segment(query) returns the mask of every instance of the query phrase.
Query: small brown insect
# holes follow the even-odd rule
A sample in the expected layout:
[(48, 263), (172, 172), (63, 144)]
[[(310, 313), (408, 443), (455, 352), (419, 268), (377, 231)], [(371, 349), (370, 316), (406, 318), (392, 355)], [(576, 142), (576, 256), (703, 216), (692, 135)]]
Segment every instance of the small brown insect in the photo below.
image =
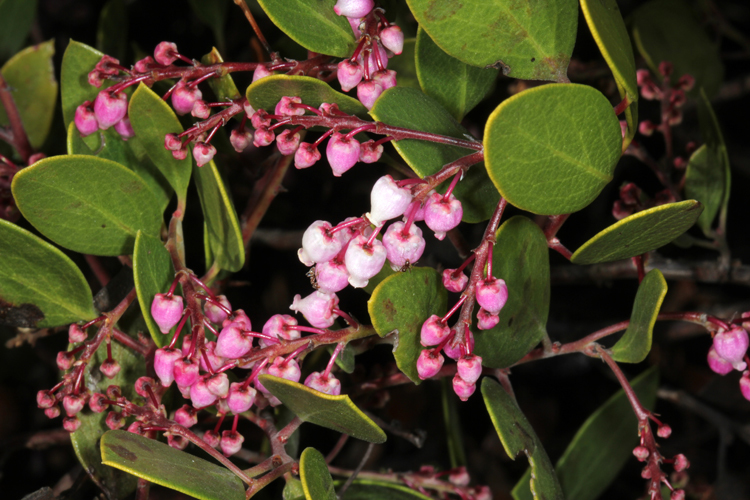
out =
[(319, 289), (319, 286), (317, 282), (317, 278), (315, 270), (315, 267), (312, 267), (306, 274), (310, 279), (311, 284), (314, 289), (317, 290)]
[(412, 264), (408, 261), (410, 260), (406, 260), (405, 264), (399, 269), (399, 272), (403, 272), (410, 271), (412, 267)]

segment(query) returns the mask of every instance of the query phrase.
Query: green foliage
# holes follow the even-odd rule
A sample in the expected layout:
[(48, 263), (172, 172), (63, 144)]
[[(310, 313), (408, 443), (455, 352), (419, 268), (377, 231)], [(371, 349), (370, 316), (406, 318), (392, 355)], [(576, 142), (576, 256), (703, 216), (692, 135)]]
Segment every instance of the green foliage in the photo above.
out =
[[(346, 18), (336, 15), (333, 8), (337, 0), (257, 0), (272, 22), (293, 40), (311, 51), (343, 58), (351, 55), (355, 47), (355, 41), (353, 32)], [(302, 18), (306, 22), (299, 22)]]
[[(623, 390), (619, 390), (591, 415), (580, 428), (558, 461), (555, 467), (565, 498), (580, 500), (596, 500), (615, 478), (619, 471), (632, 456), (632, 450), (637, 443), (637, 421)], [(656, 391), (658, 387), (658, 370), (653, 366), (633, 380), (632, 386), (642, 404), (647, 408), (653, 408), (656, 400)], [(532, 495), (529, 486), (531, 471), (527, 470), (526, 474), (519, 480), (512, 492), (515, 500), (532, 500)]]
[[(9, 60), (0, 68), (0, 72), (11, 89), (11, 93), (30, 143), (33, 148), (38, 148), (42, 146), (46, 139), (51, 126), (57, 98), (58, 85), (56, 80), (52, 59), (54, 55), (54, 39), (41, 44), (24, 49)], [(4, 106), (0, 102), (0, 125), (8, 125), (9, 121)], [(0, 15), (2, 15), (2, 4), (0, 4)]]
[(520, 359), (542, 340), (546, 332), (546, 324), (549, 310), (550, 294), (549, 259), (546, 239), (540, 228), (528, 218), (521, 216), (516, 216), (503, 223), (496, 233), (497, 243), (494, 248), (493, 257), (493, 274), (497, 277), (505, 280), (508, 288), (508, 300), (500, 313), (498, 325), (489, 330), (477, 332), (476, 339), (475, 352), (482, 357), (484, 365), (495, 368), (503, 368), (511, 365)]
[(259, 377), (260, 382), (276, 397), (302, 420), (308, 422), (341, 432), (362, 440), (377, 443), (382, 443), (386, 441), (386, 435), (380, 428), (355, 405), (347, 395), (340, 395), (336, 396), (325, 394), (298, 383), (265, 374)]
[(182, 451), (177, 450), (163, 443), (126, 431), (116, 430), (107, 432), (101, 440), (101, 453), (103, 463), (158, 484), (202, 500), (243, 500), (245, 492), (240, 479), (227, 469)]
[(434, 99), (447, 110), (459, 123), (466, 114), (478, 104), (491, 89), (499, 71), (491, 68), (485, 69), (469, 65), (447, 54), (435, 44), (426, 32), (420, 28), (417, 35), (416, 44), (416, 69), (422, 91)]
[(408, 5), (420, 25), (446, 53), (466, 63), (481, 67), (494, 66), (513, 78), (537, 80), (567, 81), (567, 68), (575, 41), (577, 21), (577, 2), (573, 0), (550, 0), (546, 2), (509, 2), (505, 0), (466, 0), (461, 2), (426, 0), (407, 0)]
[(373, 292), (368, 302), (368, 310), (373, 326), (379, 335), (383, 337), (394, 332), (398, 333), (398, 343), (394, 351), (394, 355), (398, 368), (416, 384), (421, 382), (416, 369), (416, 362), (423, 348), (420, 342), (421, 325), (433, 314), (442, 315), (446, 308), (447, 293), (441, 282), (440, 276), (433, 268), (413, 268), (408, 271), (394, 274), (383, 280)]
[(159, 203), (144, 181), (130, 170), (112, 161), (89, 156), (69, 155), (44, 159), (16, 174), (12, 184), (13, 195), (20, 210), (29, 222), (44, 235), (63, 247), (76, 251), (95, 255), (114, 256), (131, 254), (138, 230), (153, 236), (158, 235), (162, 223)]
[(615, 361), (631, 363), (638, 363), (644, 360), (650, 351), (654, 326), (662, 303), (667, 292), (667, 284), (661, 272), (657, 269), (653, 269), (645, 276), (638, 289), (634, 303), (629, 325), (624, 336), (612, 347), (612, 356)]
[(3, 320), (11, 325), (34, 328), (41, 328), (62, 325), (81, 320), (90, 320), (96, 317), (91, 291), (83, 275), (74, 263), (57, 248), (29, 232), (9, 222), (0, 219), (0, 254), (2, 261), (0, 268), (0, 309)]
[(76, 108), (85, 101), (94, 101), (99, 91), (112, 85), (110, 81), (106, 80), (100, 89), (88, 84), (88, 74), (101, 59), (104, 54), (89, 46), (71, 39), (63, 56), (60, 81), (61, 100), (64, 122), (66, 127), (73, 122)]
[(612, 179), (613, 172), (621, 153), (622, 137), (620, 126), (609, 102), (601, 93), (592, 87), (575, 84), (557, 84), (532, 88), (507, 99), (498, 106), (488, 120), (484, 136), (486, 162), (489, 175), (501, 195), (515, 206), (534, 213), (548, 215), (570, 213), (586, 207)]
[[(342, 497), (342, 500), (427, 500), (430, 498), (415, 490), (400, 484), (390, 483), (381, 481), (362, 479), (358, 479), (351, 484)], [(341, 482), (336, 482), (337, 487)]]
[(124, 0), (109, 0), (102, 9), (100, 14), (97, 32), (97, 49), (121, 61), (124, 61), (128, 46), (128, 16), (127, 7)]
[(320, 452), (313, 448), (306, 448), (301, 455), (299, 466), (300, 472), (300, 476), (306, 500), (336, 500), (337, 496), (334, 489), (333, 480), (330, 474), (324, 457)]
[(0, 44), (0, 60), (4, 60), (9, 58), (21, 49), (33, 23), (37, 9), (38, 0), (0, 0)]
[[(241, 95), (230, 73), (228, 73), (218, 78), (213, 78), (207, 81), (218, 101), (223, 101), (226, 99), (238, 99)], [(225, 62), (217, 49), (213, 47), (212, 51), (203, 56), (202, 63), (206, 65), (211, 65)]]
[[(369, 113), (374, 119), (390, 125), (463, 139), (470, 137), (467, 130), (455, 121), (452, 116), (435, 101), (417, 90), (412, 88), (396, 87), (383, 93)], [(499, 199), (497, 193), (488, 181), (487, 174), (483, 164), (478, 164), (471, 167), (454, 191), (455, 196), (463, 203), (463, 222), (478, 222), (488, 219), (492, 213)], [(394, 142), (394, 146), (407, 164), (421, 177), (435, 174), (445, 165), (473, 152), (459, 147), (419, 140), (405, 139)], [(443, 184), (442, 190), (446, 189), (448, 182)]]
[(175, 271), (169, 253), (159, 239), (138, 231), (133, 254), (133, 275), (140, 308), (152, 339), (158, 347), (163, 347), (168, 344), (171, 339), (169, 335), (162, 334), (158, 326), (151, 316), (151, 305), (156, 294), (166, 292), (174, 279)]
[(389, 60), (388, 68), (397, 72), (397, 86), (414, 88), (419, 90), (421, 87), (418, 78), (416, 64), (415, 60), (416, 56), (416, 38), (409, 38), (404, 40), (404, 45), (402, 50), (402, 54)]
[(704, 144), (691, 155), (685, 175), (685, 192), (687, 197), (695, 199), (703, 205), (704, 209), (697, 221), (698, 226), (706, 233), (710, 232), (712, 224), (721, 206), (724, 196), (725, 178), (725, 170), (722, 155), (715, 150)]
[(274, 111), (276, 105), (283, 96), (299, 96), (303, 103), (317, 108), (323, 103), (336, 103), (341, 111), (363, 117), (367, 115), (367, 110), (358, 100), (334, 90), (327, 84), (315, 78), (303, 76), (272, 75), (256, 81), (247, 88), (246, 96), (250, 104), (256, 109), (264, 109), (270, 113)]
[(512, 397), (502, 388), (500, 384), (489, 378), (485, 377), (481, 385), (481, 392), (490, 417), (506, 452), (510, 458), (514, 459), (523, 452), (528, 459), (531, 470), (530, 481), (530, 487), (534, 500), (564, 500), (563, 492), (554, 469), (542, 445), (528, 421), (521, 411)]
[(702, 212), (702, 205), (693, 199), (684, 201), (657, 206), (637, 213), (623, 219), (603, 230), (583, 244), (571, 257), (571, 262), (578, 264), (589, 264), (615, 261), (640, 255), (664, 246), (682, 234), (694, 224)]

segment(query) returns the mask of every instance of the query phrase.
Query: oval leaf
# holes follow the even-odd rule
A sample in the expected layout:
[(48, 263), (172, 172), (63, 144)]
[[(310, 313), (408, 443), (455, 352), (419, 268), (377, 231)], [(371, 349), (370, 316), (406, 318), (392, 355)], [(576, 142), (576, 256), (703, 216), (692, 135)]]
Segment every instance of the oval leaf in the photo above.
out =
[(183, 128), (173, 110), (153, 91), (141, 83), (131, 98), (128, 111), (133, 129), (140, 140), (148, 156), (158, 168), (174, 189), (179, 199), (184, 201), (190, 178), (192, 161), (190, 151), (185, 159), (179, 160), (174, 158), (171, 151), (167, 150), (164, 145), (164, 138), (167, 133), (183, 133)]
[(88, 84), (88, 74), (101, 59), (104, 54), (89, 46), (71, 39), (63, 56), (60, 81), (61, 89), (61, 101), (64, 121), (66, 128), (74, 119), (76, 108), (87, 100), (93, 102), (99, 92), (103, 89), (110, 86), (115, 82), (105, 79), (101, 89)]
[(496, 381), (486, 377), (482, 380), (481, 391), (490, 417), (504, 447), (510, 458), (514, 459), (522, 452), (526, 453), (531, 470), (530, 487), (534, 498), (540, 500), (565, 500), (557, 476), (548, 456), (530, 424), (515, 402)]
[(0, 33), (2, 33), (2, 37), (0, 37), (0, 59), (4, 60), (9, 58), (22, 48), (33, 23), (36, 13), (38, 0), (4, 0), (0, 2)]
[(491, 68), (486, 69), (468, 65), (444, 52), (441, 48), (437, 46), (425, 31), (421, 27), (417, 33), (416, 46), (416, 70), (420, 85), (425, 94), (431, 97), (441, 104), (459, 123), (467, 113), (482, 100), (492, 87), (499, 71)]
[(339, 109), (347, 113), (363, 117), (367, 117), (367, 109), (357, 100), (349, 96), (334, 90), (327, 84), (318, 79), (305, 76), (272, 75), (256, 81), (247, 88), (246, 97), (255, 110), (264, 109), (270, 113), (274, 111), (276, 105), (283, 96), (297, 96), (301, 98), (303, 103), (317, 108), (323, 103), (338, 103)]
[(689, 74), (695, 77), (694, 95), (702, 86), (711, 98), (715, 95), (723, 81), (724, 67), (721, 61), (718, 44), (713, 41), (696, 17), (690, 5), (682, 0), (652, 0), (639, 7), (631, 16), (633, 40), (638, 50), (654, 73), (659, 76), (658, 66), (663, 61), (671, 62), (674, 67), (671, 79), (673, 84), (683, 75)]
[(447, 293), (442, 284), (440, 275), (432, 268), (413, 268), (406, 272), (393, 274), (385, 279), (376, 287), (368, 301), (368, 310), (373, 326), (378, 334), (383, 337), (395, 331), (398, 335), (398, 342), (395, 348), (394, 355), (398, 368), (416, 384), (421, 382), (416, 369), (417, 359), (424, 348), (419, 341), (422, 324), (433, 314), (443, 314), (446, 309)]
[(721, 206), (724, 197), (725, 179), (725, 169), (723, 164), (721, 152), (704, 144), (691, 155), (685, 174), (685, 195), (698, 201), (705, 207), (698, 219), (698, 225), (705, 233), (709, 233), (713, 222)]
[[(11, 89), (11, 93), (30, 143), (33, 148), (40, 148), (48, 135), (54, 114), (58, 88), (52, 59), (54, 55), (54, 39), (44, 43), (26, 48), (7, 61), (0, 71)], [(0, 103), (0, 125), (8, 125), (9, 121), (2, 103)]]
[[(637, 422), (623, 389), (619, 390), (591, 415), (580, 428), (556, 464), (556, 470), (565, 498), (579, 500), (595, 500), (604, 492), (626, 462), (632, 458), (632, 450), (638, 442), (637, 433)], [(655, 403), (659, 377), (657, 367), (652, 367), (634, 379), (631, 384), (639, 399), (646, 408), (653, 409)], [(529, 485), (531, 470), (525, 473), (511, 493), (516, 500), (533, 500)]]
[(445, 52), (469, 64), (481, 67), (492, 66), (503, 69), (503, 73), (514, 78), (538, 80), (567, 81), (567, 69), (575, 41), (578, 14), (576, 0), (550, 0), (543, 2), (509, 2), (505, 0), (465, 0), (461, 2), (426, 0), (407, 0), (408, 5), (420, 25)]
[[(386, 124), (463, 139), (470, 137), (468, 131), (454, 120), (452, 116), (435, 101), (415, 88), (395, 87), (384, 92), (370, 111), (373, 118)], [(480, 163), (471, 167), (461, 182), (460, 181), (453, 192), (463, 205), (463, 221), (474, 223), (489, 219), (499, 200), (498, 194), (489, 181), (484, 165)], [(395, 148), (415, 173), (422, 177), (436, 173), (445, 165), (471, 153), (472, 150), (420, 140), (405, 139), (393, 142)], [(446, 181), (440, 190), (445, 190), (450, 182)]]
[[(711, 151), (711, 156), (719, 159), (719, 167), (723, 172), (723, 176), (724, 184), (720, 210), (722, 219), (726, 219), (731, 189), (731, 172), (729, 159), (721, 128), (712, 106), (703, 89), (701, 89), (697, 98), (699, 123), (701, 131), (701, 135), (706, 145)], [(710, 222), (708, 226), (710, 229)]]
[(300, 456), (299, 471), (305, 497), (306, 500), (336, 500), (337, 496), (334, 488), (333, 481), (324, 457), (319, 451), (313, 448), (306, 448)]
[(496, 233), (497, 242), (493, 254), (493, 274), (497, 277), (505, 280), (508, 287), (508, 300), (499, 316), (499, 324), (490, 330), (477, 332), (475, 350), (477, 354), (483, 358), (483, 365), (495, 368), (503, 368), (511, 365), (520, 359), (539, 343), (546, 333), (546, 324), (549, 310), (550, 294), (550, 286), (549, 253), (545, 236), (539, 227), (531, 220), (522, 216), (515, 216), (504, 223)]
[(12, 184), (12, 192), (20, 210), (26, 219), (44, 235), (65, 248), (83, 253), (107, 256), (131, 254), (138, 229), (149, 235), (157, 235), (163, 222), (158, 201), (143, 180), (130, 170), (112, 161), (89, 156), (69, 155), (46, 158), (16, 174)]
[(310, 51), (340, 57), (348, 57), (353, 53), (356, 43), (353, 32), (346, 18), (336, 15), (333, 8), (337, 0), (259, 0), (258, 2), (274, 24), (278, 27), (292, 39)]
[(140, 307), (152, 338), (158, 347), (163, 347), (171, 340), (170, 336), (162, 334), (158, 326), (151, 316), (151, 305), (157, 293), (164, 293), (170, 286), (175, 276), (175, 272), (171, 258), (167, 250), (159, 239), (146, 235), (139, 231), (136, 238), (133, 259), (133, 275)]
[(660, 308), (667, 291), (667, 284), (661, 272), (657, 269), (652, 269), (644, 278), (640, 284), (637, 292), (632, 311), (629, 325), (624, 335), (612, 348), (612, 358), (619, 362), (638, 363), (644, 360), (650, 351), (651, 347), (653, 330)]
[(591, 264), (626, 259), (649, 252), (667, 244), (682, 234), (694, 224), (703, 210), (702, 205), (693, 199), (680, 202), (662, 205), (636, 213), (617, 222), (599, 233), (582, 245), (571, 257), (571, 262), (578, 264)]
[[(105, 422), (108, 412), (94, 413), (87, 408), (77, 415), (82, 425), (71, 436), (71, 443), (78, 459), (86, 471), (111, 492), (116, 492), (119, 498), (125, 498), (135, 490), (136, 478), (131, 475), (104, 465), (99, 444), (103, 436), (109, 429)], [(112, 380), (102, 376), (97, 368), (107, 359), (107, 347), (105, 341), (100, 345), (90, 363), (90, 369), (85, 372), (85, 386), (94, 392), (104, 393), (110, 385), (116, 385), (122, 388), (125, 397), (132, 399), (138, 397), (134, 389), (134, 383), (140, 377), (146, 375), (146, 368), (143, 358), (137, 355), (131, 350), (114, 341), (111, 344), (113, 358), (117, 360), (120, 366), (120, 371)]]
[(355, 405), (347, 395), (334, 396), (322, 393), (301, 384), (266, 374), (259, 377), (262, 384), (275, 396), (302, 420), (343, 433), (362, 440), (375, 443), (382, 443), (386, 441), (386, 435), (380, 428)]
[(82, 320), (90, 320), (96, 317), (97, 313), (93, 306), (93, 299), (91, 291), (85, 278), (76, 265), (57, 248), (29, 232), (7, 221), (0, 219), (0, 259), (3, 263), (0, 267), (0, 318), (3, 323), (16, 327), (39, 328), (58, 326)]
[(502, 196), (515, 206), (534, 213), (547, 215), (569, 213), (579, 210), (591, 203), (610, 180), (621, 153), (622, 137), (620, 125), (607, 98), (594, 88), (576, 84), (543, 85), (524, 91), (507, 99), (497, 107), (488, 120), (484, 135), (485, 155), (489, 175)]
[(234, 206), (229, 197), (223, 181), (214, 162), (210, 161), (207, 165), (200, 167), (194, 166), (194, 177), (204, 215), (206, 233), (212, 256), (219, 267), (232, 272), (239, 271), (244, 264), (245, 254), (241, 230)]
[(178, 491), (202, 500), (242, 500), (245, 496), (245, 490), (239, 478), (227, 469), (182, 451), (175, 449), (164, 443), (122, 430), (114, 430), (106, 433), (101, 442), (101, 450), (103, 463), (152, 482)]

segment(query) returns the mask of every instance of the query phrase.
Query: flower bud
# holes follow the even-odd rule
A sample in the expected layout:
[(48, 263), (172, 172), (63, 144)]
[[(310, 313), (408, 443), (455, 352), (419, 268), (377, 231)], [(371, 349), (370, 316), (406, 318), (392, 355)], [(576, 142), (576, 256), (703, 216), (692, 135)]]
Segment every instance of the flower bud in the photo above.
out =
[(145, 432), (143, 428), (143, 423), (142, 423), (138, 421), (133, 421), (135, 422), (131, 423), (127, 429), (127, 433), (128, 432), (139, 435), (145, 435)]
[(431, 346), (440, 344), (450, 333), (450, 328), (445, 324), (440, 321), (440, 317), (436, 315), (432, 315), (422, 324), (420, 335), (420, 341), (423, 346)]
[(222, 436), (220, 442), (220, 447), (224, 455), (228, 457), (238, 452), (241, 448), (244, 441), (244, 437), (236, 431), (223, 431)]
[(416, 365), (419, 378), (425, 380), (436, 375), (442, 367), (444, 362), (444, 358), (441, 354), (430, 349), (426, 349), (421, 352)]
[(82, 410), (84, 406), (86, 401), (84, 397), (80, 395), (72, 394), (67, 394), (63, 399), (63, 407), (65, 411), (68, 416), (73, 417)]
[(748, 333), (741, 326), (733, 326), (727, 331), (720, 331), (714, 335), (713, 345), (719, 355), (727, 361), (731, 363), (736, 370), (743, 370), (747, 367), (743, 359), (750, 343)]
[(360, 152), (359, 161), (366, 163), (374, 163), (380, 160), (383, 153), (384, 149), (382, 144), (376, 144), (376, 141), (372, 140), (368, 140), (360, 145)]
[(243, 387), (244, 384), (240, 382), (235, 382), (231, 384), (226, 401), (230, 411), (235, 414), (239, 414), (249, 410), (252, 406), (254, 404), (257, 392), (253, 387)]
[(400, 187), (390, 175), (385, 175), (377, 180), (372, 189), (370, 194), (371, 208), (370, 212), (366, 214), (368, 219), (376, 226), (380, 226), (386, 221), (403, 215), (413, 200), (413, 197), (410, 190), (405, 187)]
[(455, 485), (464, 487), (469, 485), (470, 479), (466, 467), (462, 466), (456, 468), (452, 470), (448, 476), (449, 482)]
[(392, 25), (380, 31), (380, 39), (384, 47), (399, 56), (402, 53), (404, 41), (404, 35), (400, 27)]
[(270, 130), (266, 127), (260, 127), (256, 129), (254, 136), (253, 143), (255, 147), (261, 147), (270, 145), (275, 139), (275, 132)]
[(252, 330), (252, 326), (250, 318), (247, 315), (242, 309), (238, 309), (233, 311), (232, 316), (223, 322), (221, 326), (226, 326), (230, 323), (227, 322), (235, 323), (243, 330)]
[[(213, 323), (220, 324), (228, 318), (228, 313), (218, 305), (210, 301), (206, 301), (203, 308), (205, 316)], [(225, 295), (220, 295), (216, 297), (220, 305), (231, 311), (232, 307)]]
[(231, 323), (222, 329), (217, 339), (215, 352), (218, 356), (229, 359), (237, 359), (243, 357), (252, 349), (252, 337), (245, 336), (240, 328), (237, 324)]
[(499, 314), (493, 314), (481, 307), (477, 315), (477, 328), (480, 330), (489, 330), (495, 327), (499, 322)]
[(193, 155), (196, 161), (197, 166), (201, 167), (208, 163), (212, 160), (216, 153), (216, 149), (213, 145), (202, 142), (196, 142), (193, 148)]
[(179, 409), (175, 412), (174, 419), (176, 423), (184, 427), (189, 428), (193, 426), (198, 423), (197, 414), (197, 410), (186, 404)]
[(211, 405), (215, 403), (218, 397), (214, 393), (210, 391), (206, 383), (205, 379), (201, 378), (190, 387), (190, 398), (194, 407), (197, 409), (203, 408)]
[(648, 458), (650, 454), (649, 450), (645, 447), (641, 445), (640, 445), (633, 449), (633, 453), (636, 458), (640, 461), (642, 462), (648, 459)]
[(745, 371), (740, 379), (739, 385), (740, 385), (741, 392), (744, 398), (750, 401), (750, 371)]
[(165, 41), (161, 41), (156, 47), (154, 51), (154, 59), (160, 64), (164, 66), (172, 65), (177, 59), (177, 47), (175, 43)]
[(177, 360), (182, 359), (182, 354), (179, 350), (167, 348), (161, 348), (156, 350), (154, 357), (154, 369), (163, 387), (169, 387), (174, 380), (174, 370)]
[(109, 90), (102, 90), (97, 96), (94, 102), (94, 111), (95, 117), (100, 129), (105, 130), (116, 124), (126, 116), (128, 104), (127, 97), (124, 93), (120, 92), (113, 95)]
[(120, 364), (114, 359), (107, 359), (100, 365), (99, 369), (102, 374), (109, 379), (113, 379), (120, 372), (121, 368)]
[(81, 424), (80, 420), (74, 416), (63, 418), (63, 428), (67, 431), (71, 433), (77, 431)]
[(482, 372), (482, 359), (480, 356), (469, 354), (459, 359), (457, 363), (457, 373), (463, 380), (470, 384), (476, 383)]
[(343, 91), (347, 92), (358, 85), (361, 81), (363, 76), (363, 67), (356, 61), (352, 61), (348, 59), (345, 59), (338, 64), (338, 68), (337, 77)]
[(86, 101), (77, 107), (75, 113), (74, 122), (81, 136), (85, 137), (99, 130), (99, 124), (98, 122), (90, 101)]
[(44, 410), (45, 416), (50, 419), (54, 419), (60, 416), (61, 414), (60, 407), (56, 405), (51, 407)]
[(349, 275), (344, 263), (335, 258), (325, 262), (317, 263), (314, 268), (315, 278), (319, 290), (325, 293), (335, 293), (345, 288), (348, 284)]
[(326, 149), (327, 159), (332, 169), (334, 176), (339, 177), (355, 165), (359, 158), (360, 148), (359, 142), (353, 138), (347, 138), (346, 135), (335, 132), (328, 141)]
[(154, 320), (157, 324), (163, 334), (167, 334), (181, 319), (183, 311), (183, 300), (181, 296), (173, 295), (171, 297), (161, 293), (157, 293), (154, 298), (151, 308), (151, 313)]
[(457, 274), (456, 273), (457, 269), (446, 269), (443, 271), (442, 278), (444, 287), (450, 292), (459, 293), (465, 288), (468, 282), (468, 278), (463, 271)]
[(267, 112), (262, 109), (258, 109), (250, 118), (253, 128), (258, 129), (263, 128), (267, 128), (271, 126), (271, 121)]
[(262, 64), (258, 64), (255, 69), (253, 75), (251, 84), (258, 80), (274, 74), (274, 72), (270, 71)]
[(295, 382), (299, 381), (301, 377), (301, 370), (297, 362), (293, 359), (286, 359), (280, 356), (275, 358), (273, 363), (267, 368), (267, 373), (271, 375)]
[(470, 396), (474, 393), (476, 389), (476, 383), (471, 383), (465, 380), (458, 374), (456, 374), (453, 379), (453, 387), (454, 391), (459, 398), (463, 401), (467, 401)]
[(105, 419), (105, 423), (109, 429), (114, 430), (120, 429), (125, 425), (125, 421), (121, 413), (114, 411), (110, 411)]
[(662, 61), (659, 65), (659, 71), (663, 77), (670, 77), (673, 71), (673, 64), (670, 62), (666, 61)]
[(202, 120), (208, 119), (211, 113), (211, 108), (209, 107), (207, 102), (201, 99), (197, 99), (190, 113), (192, 116), (198, 118)]
[(382, 242), (376, 239), (369, 243), (369, 238), (363, 235), (360, 235), (351, 240), (346, 250), (344, 258), (346, 267), (349, 274), (349, 283), (356, 288), (361, 288), (366, 286), (369, 280), (380, 272), (386, 260), (387, 252)]
[(320, 392), (331, 395), (339, 395), (341, 392), (341, 382), (331, 374), (326, 376), (324, 373), (316, 372), (312, 372), (305, 380), (304, 385)]
[(212, 368), (216, 369), (224, 365), (224, 357), (218, 356), (215, 352), (216, 346), (216, 342), (212, 341), (205, 343), (204, 347), (206, 356), (200, 355), (200, 365), (201, 369), (205, 372), (210, 372), (210, 371), (206, 362), (206, 357), (210, 363)]
[(690, 463), (684, 454), (679, 454), (674, 456), (674, 467), (675, 471), (680, 472), (690, 467)]
[(657, 435), (661, 438), (665, 438), (663, 439), (669, 438), (672, 432), (672, 430), (670, 426), (665, 424), (659, 426), (657, 430)]
[(220, 435), (216, 432), (212, 430), (208, 430), (203, 434), (202, 438), (205, 443), (214, 448), (218, 448), (220, 443)]
[(206, 385), (209, 390), (219, 398), (224, 398), (227, 396), (229, 389), (229, 382), (228, 377), (226, 373), (220, 373), (208, 377), (206, 380)]
[(253, 139), (253, 135), (252, 132), (246, 129), (242, 130), (238, 128), (231, 131), (230, 136), (230, 142), (235, 151), (239, 153), (243, 152), (249, 146)]
[[(473, 352), (475, 342), (472, 332), (467, 330), (466, 335), (466, 342), (468, 346), (462, 348), (462, 344), (456, 336), (448, 342), (443, 348), (445, 355), (452, 359), (457, 360), (463, 355), (463, 351)], [(453, 329), (451, 333), (454, 333)]]
[(302, 116), (305, 112), (304, 108), (292, 106), (295, 104), (301, 104), (302, 100), (301, 97), (295, 96), (283, 96), (276, 105), (274, 114), (284, 116)]
[(333, 310), (338, 307), (338, 297), (334, 294), (327, 294), (319, 291), (315, 291), (303, 299), (299, 294), (295, 295), (293, 303), (290, 307), (291, 310), (302, 313), (306, 320), (313, 326), (317, 328), (328, 328), (332, 326), (338, 316)]
[(384, 91), (397, 85), (396, 71), (384, 69), (380, 71), (375, 72), (372, 76), (372, 80), (381, 86)]
[(196, 87), (190, 87), (183, 81), (179, 81), (171, 96), (172, 105), (176, 113), (181, 116), (191, 113), (195, 105), (196, 101), (202, 98), (202, 92)]
[(127, 115), (114, 125), (114, 130), (120, 135), (122, 139), (126, 141), (130, 138), (134, 137), (135, 135), (134, 129), (133, 129), (128, 115)]
[(182, 436), (169, 433), (164, 433), (167, 437), (167, 441), (169, 446), (178, 450), (183, 450), (188, 447), (189, 441)]
[(172, 151), (178, 151), (183, 149), (182, 141), (176, 134), (170, 133), (165, 135), (165, 149)]
[(97, 413), (101, 413), (106, 410), (109, 406), (109, 404), (105, 402), (106, 398), (105, 394), (97, 393), (93, 393), (88, 402), (89, 407), (93, 412)]
[(357, 98), (369, 111), (374, 106), (375, 102), (384, 90), (380, 84), (372, 80), (362, 82), (357, 85)]
[(56, 403), (56, 399), (54, 395), (49, 391), (45, 390), (38, 391), (36, 399), (38, 408), (43, 409), (48, 409), (53, 407)]
[(297, 131), (293, 135), (291, 130), (287, 129), (277, 136), (276, 140), (277, 148), (282, 155), (288, 156), (294, 154), (297, 150), (300, 144), (301, 136)]
[(709, 350), (707, 358), (707, 362), (711, 370), (720, 375), (725, 375), (733, 371), (733, 367), (731, 363), (726, 360), (719, 355), (713, 345)]
[(188, 387), (192, 386), (198, 379), (199, 375), (199, 365), (188, 360), (179, 359), (175, 362), (173, 376), (174, 374), (174, 379), (179, 386)]
[(157, 64), (153, 57), (147, 55), (146, 57), (136, 62), (133, 68), (136, 73), (146, 73), (150, 72), (153, 67)]
[(333, 227), (329, 222), (325, 221), (317, 220), (308, 227), (302, 237), (302, 247), (298, 252), (298, 256), (301, 262), (307, 266), (311, 266), (316, 263), (329, 261), (335, 257), (341, 250), (344, 244), (335, 234), (330, 232)]
[(670, 496), (670, 500), (685, 500), (685, 491), (682, 489), (673, 490)]
[(391, 263), (392, 270), (397, 271), (404, 266), (407, 262), (412, 264), (418, 261), (423, 253), (426, 243), (422, 235), (421, 229), (412, 223), (407, 231), (405, 231), (405, 223), (398, 221), (390, 225), (383, 237), (382, 242), (386, 249), (387, 260)]
[(427, 199), (425, 205), (425, 222), (429, 228), (435, 232), (435, 236), (438, 240), (442, 240), (445, 236), (446, 232), (456, 227), (461, 221), (463, 213), (461, 202), (452, 194), (446, 199), (444, 195), (437, 193), (433, 193)]
[(678, 81), (677, 86), (684, 91), (687, 92), (691, 91), (693, 88), (695, 83), (695, 79), (691, 74), (682, 75)]
[(504, 280), (491, 277), (480, 281), (477, 286), (476, 291), (476, 295), (477, 303), (491, 314), (498, 314), (504, 306), (507, 301), (508, 295), (508, 290)]
[(151, 378), (146, 376), (142, 376), (135, 381), (134, 388), (135, 392), (142, 397), (150, 401), (150, 395), (149, 390), (152, 391), (156, 384), (155, 380)]
[(62, 371), (66, 371), (70, 369), (75, 361), (75, 356), (70, 354), (70, 353), (65, 351), (61, 351), (57, 353), (56, 362), (58, 369)]
[(361, 18), (367, 15), (374, 7), (374, 0), (338, 0), (333, 9), (336, 14), (340, 16), (344, 16), (350, 18)]
[(302, 169), (310, 167), (320, 160), (321, 154), (314, 145), (310, 143), (302, 142), (296, 151), (294, 156), (295, 168)]

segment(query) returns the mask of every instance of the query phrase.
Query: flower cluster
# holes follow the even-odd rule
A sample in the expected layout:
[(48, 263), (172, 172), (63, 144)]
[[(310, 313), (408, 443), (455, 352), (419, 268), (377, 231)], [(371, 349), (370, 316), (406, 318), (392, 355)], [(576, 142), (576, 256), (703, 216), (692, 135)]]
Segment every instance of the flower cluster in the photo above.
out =
[(671, 85), (670, 81), (673, 71), (673, 65), (665, 61), (659, 64), (659, 71), (663, 79), (661, 87), (653, 80), (649, 71), (644, 69), (637, 71), (637, 83), (640, 88), (641, 96), (647, 100), (661, 100), (666, 102), (662, 115), (662, 123), (659, 125), (647, 120), (640, 122), (639, 131), (642, 135), (651, 136), (655, 130), (663, 132), (663, 127), (669, 127), (680, 124), (682, 120), (682, 108), (686, 101), (686, 93), (694, 87), (695, 79), (692, 75), (686, 74), (681, 76), (675, 85)]

